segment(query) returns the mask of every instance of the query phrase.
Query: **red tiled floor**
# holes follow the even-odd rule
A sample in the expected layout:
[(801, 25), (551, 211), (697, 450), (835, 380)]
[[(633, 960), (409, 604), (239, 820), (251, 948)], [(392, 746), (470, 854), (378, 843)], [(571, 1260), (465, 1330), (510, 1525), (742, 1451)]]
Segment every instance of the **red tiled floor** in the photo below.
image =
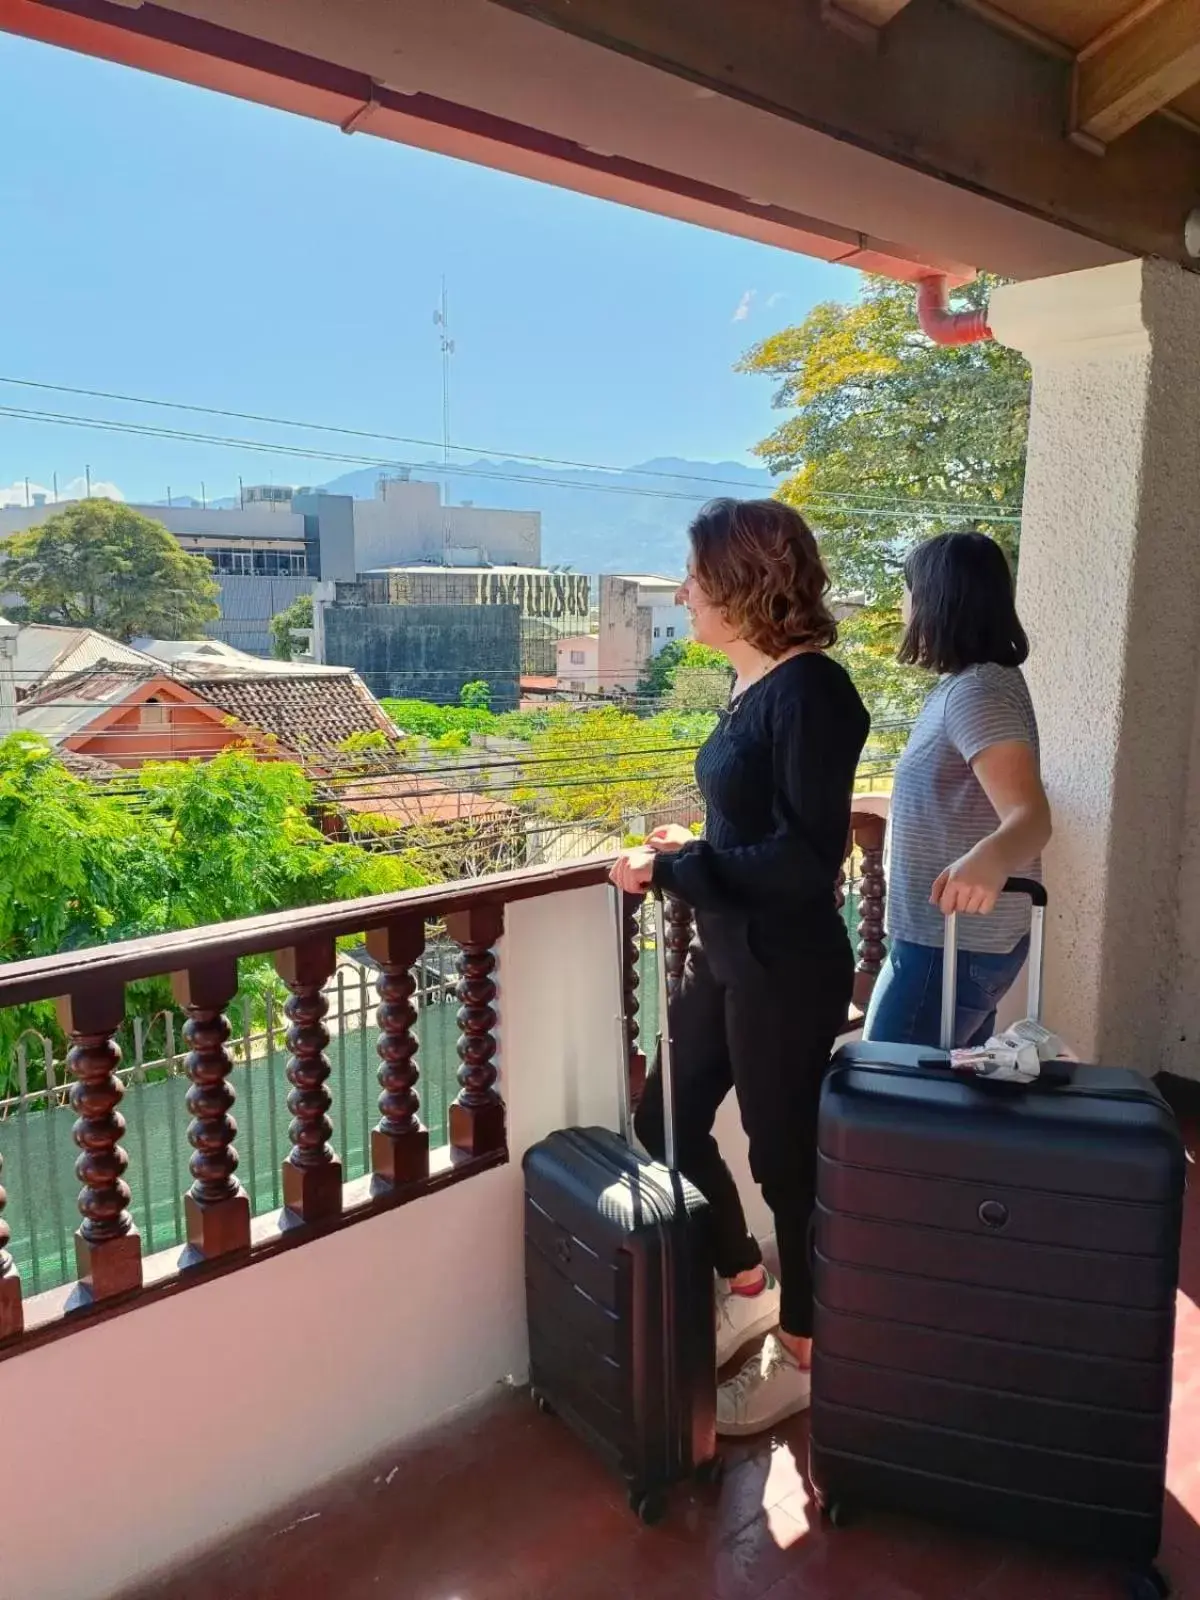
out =
[[(615, 1481), (555, 1420), (538, 1415), (524, 1394), (505, 1392), (471, 1416), (334, 1484), (190, 1570), (140, 1593), (141, 1600), (636, 1600), (1124, 1600), (1120, 1577), (1075, 1559), (1007, 1546), (914, 1521), (872, 1514), (844, 1530), (827, 1530), (816, 1515), (804, 1477), (806, 1430), (803, 1421), (776, 1438), (731, 1449), (721, 1490), (679, 1490), (665, 1524), (649, 1531), (636, 1524)], [(1176, 1361), (1176, 1384), (1163, 1560), (1180, 1600), (1200, 1600), (1200, 1194), (1188, 1199)]]

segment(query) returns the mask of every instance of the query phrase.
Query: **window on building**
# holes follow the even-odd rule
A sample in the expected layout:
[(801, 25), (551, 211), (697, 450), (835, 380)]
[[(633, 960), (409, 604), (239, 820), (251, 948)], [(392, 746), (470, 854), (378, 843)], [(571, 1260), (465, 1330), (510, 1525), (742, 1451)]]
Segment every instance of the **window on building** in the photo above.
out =
[(668, 626), (666, 629), (666, 637), (670, 639), (674, 638), (676, 630), (674, 626)]
[(251, 575), (297, 577), (307, 577), (307, 554), (303, 551), (269, 549), (251, 550), (232, 547), (218, 547), (197, 552), (206, 555), (215, 572), (226, 575)]
[(140, 725), (144, 728), (160, 729), (169, 726), (170, 718), (170, 707), (164, 703), (153, 700), (147, 700), (141, 707)]
[(232, 548), (218, 548), (205, 551), (215, 571), (219, 573), (233, 575), (247, 575), (253, 570), (251, 552)]
[(660, 635), (661, 631), (659, 627), (655, 626), (653, 630), (653, 637), (657, 639)]
[(586, 686), (584, 682), (576, 680), (571, 680), (570, 685), (571, 692), (582, 693), (585, 691)]
[(576, 650), (571, 650), (570, 655), (570, 664), (574, 666), (584, 665), (586, 659), (585, 652)]

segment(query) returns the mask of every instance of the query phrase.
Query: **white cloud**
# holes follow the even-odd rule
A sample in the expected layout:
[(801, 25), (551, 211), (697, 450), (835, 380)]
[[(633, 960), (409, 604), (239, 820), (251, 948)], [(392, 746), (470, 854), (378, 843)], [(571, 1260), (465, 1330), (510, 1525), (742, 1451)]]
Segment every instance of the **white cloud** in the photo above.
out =
[[(0, 486), (0, 507), (23, 507), (34, 502), (35, 497), (44, 495), (47, 505), (55, 500), (54, 488), (29, 480), (28, 487), (23, 479), (6, 486)], [(85, 477), (78, 477), (59, 485), (58, 498), (60, 502), (83, 498), (87, 495), (87, 481)], [(91, 497), (122, 501), (126, 498), (114, 483), (94, 480), (91, 485)]]
[(731, 319), (735, 323), (742, 322), (748, 319), (752, 304), (756, 296), (757, 290), (749, 289), (744, 292), (739, 301)]
[(772, 308), (787, 298), (787, 295), (783, 292), (778, 291), (770, 293), (765, 302), (765, 306), (769, 309)]

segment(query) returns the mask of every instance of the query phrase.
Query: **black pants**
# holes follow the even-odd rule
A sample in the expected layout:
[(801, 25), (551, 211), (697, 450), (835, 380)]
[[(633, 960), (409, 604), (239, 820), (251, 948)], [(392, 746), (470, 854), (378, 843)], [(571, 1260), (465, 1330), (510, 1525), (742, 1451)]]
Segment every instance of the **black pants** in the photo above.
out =
[[(848, 940), (839, 924), (827, 949), (816, 955), (782, 954), (768, 966), (751, 953), (743, 938), (740, 949), (704, 934), (692, 946), (669, 1014), (676, 1086), (675, 1133), (680, 1170), (710, 1201), (716, 1271), (725, 1278), (757, 1266), (763, 1257), (748, 1229), (737, 1187), (711, 1133), (717, 1112), (731, 1087), (736, 1093), (742, 1123), (748, 1137), (751, 1172), (773, 1214), (780, 1265), (782, 1330), (796, 1336), (811, 1337), (813, 1311), (808, 1232), (814, 1207), (817, 1108), (822, 1079), (852, 995), (854, 964)], [(662, 1081), (656, 1064), (650, 1072), (635, 1121), (638, 1137), (652, 1156), (661, 1159), (664, 1151)]]

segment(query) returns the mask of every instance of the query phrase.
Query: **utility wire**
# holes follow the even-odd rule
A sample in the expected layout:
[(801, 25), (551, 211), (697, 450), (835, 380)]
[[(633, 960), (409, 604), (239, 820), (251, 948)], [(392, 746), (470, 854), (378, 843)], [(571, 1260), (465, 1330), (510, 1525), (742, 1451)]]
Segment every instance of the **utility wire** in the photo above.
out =
[[(0, 375), (0, 384), (87, 398), (97, 398), (123, 403), (264, 424), (359, 439), (403, 444), (432, 449), (443, 448), (432, 440), (236, 410)], [(692, 482), (717, 487), (745, 489), (749, 486), (742, 481), (689, 473), (674, 473), (652, 468), (629, 467), (478, 446), (456, 445), (449, 447), (464, 454), (591, 471), (659, 478), (672, 482)], [(837, 499), (894, 500), (894, 496), (826, 492), (817, 498)], [(949, 498), (943, 502), (948, 508), (961, 509), (960, 503)], [(467, 469), (456, 464), (451, 464), (454, 474)], [(424, 463), (429, 470), (434, 470), (433, 463)]]
[[(129, 436), (252, 451), (256, 453), (306, 461), (326, 461), (336, 464), (408, 471), (432, 470), (427, 463), (319, 450), (308, 447), (84, 416), (0, 405), (0, 416), (41, 424), (73, 427)], [(937, 502), (899, 501), (890, 507), (831, 503), (830, 510), (867, 519), (906, 519), (914, 515), (941, 516), (968, 516), (999, 523), (1019, 523), (1021, 516), (998, 512), (994, 505), (948, 500)], [(466, 465), (455, 468), (456, 475), (486, 480), (532, 484), (536, 486), (577, 490), (582, 486), (591, 491), (697, 504), (706, 497), (675, 491), (617, 483), (595, 483), (584, 486), (565, 480)], [(814, 495), (810, 503), (814, 508), (822, 497)]]

